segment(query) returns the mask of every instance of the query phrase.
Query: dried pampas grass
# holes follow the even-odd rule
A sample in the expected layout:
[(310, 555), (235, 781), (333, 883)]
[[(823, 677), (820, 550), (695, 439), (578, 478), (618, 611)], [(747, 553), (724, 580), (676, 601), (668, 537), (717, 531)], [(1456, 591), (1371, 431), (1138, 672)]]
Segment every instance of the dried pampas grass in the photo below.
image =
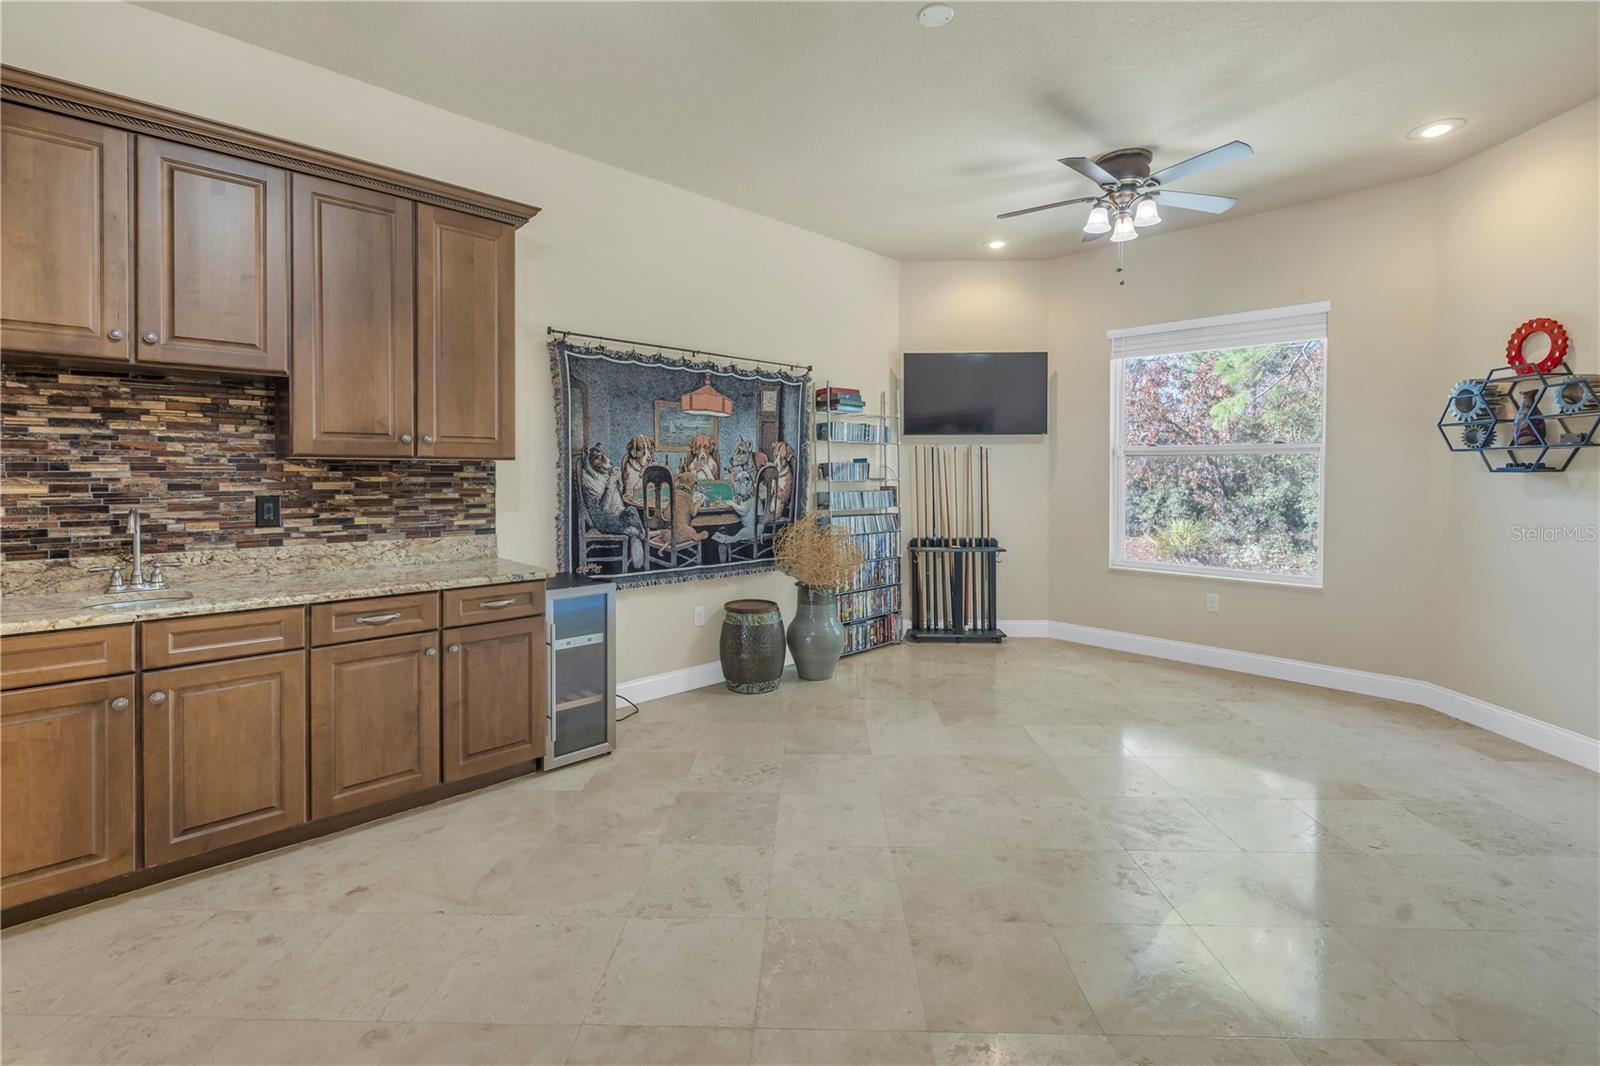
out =
[(836, 588), (847, 582), (865, 560), (860, 548), (842, 527), (821, 525), (813, 511), (780, 532), (775, 549), (778, 568), (801, 584), (821, 588)]

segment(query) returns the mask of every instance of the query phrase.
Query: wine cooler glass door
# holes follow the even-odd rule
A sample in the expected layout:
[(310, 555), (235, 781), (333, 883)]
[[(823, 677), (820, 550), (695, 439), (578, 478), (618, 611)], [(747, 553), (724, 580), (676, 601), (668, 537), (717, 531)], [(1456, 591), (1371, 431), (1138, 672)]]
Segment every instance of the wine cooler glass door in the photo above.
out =
[(609, 597), (604, 593), (551, 599), (551, 657), (552, 661), (551, 752), (554, 760), (606, 744), (611, 740), (611, 702), (609, 695), (613, 683), (607, 628)]

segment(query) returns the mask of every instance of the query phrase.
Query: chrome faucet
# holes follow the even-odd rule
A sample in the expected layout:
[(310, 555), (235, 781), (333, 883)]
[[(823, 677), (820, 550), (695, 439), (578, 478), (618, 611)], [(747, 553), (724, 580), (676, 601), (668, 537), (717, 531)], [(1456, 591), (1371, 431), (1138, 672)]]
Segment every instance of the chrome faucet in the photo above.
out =
[[(149, 591), (162, 589), (167, 587), (162, 563), (154, 563), (147, 574), (144, 569), (143, 562), (141, 519), (140, 511), (136, 507), (129, 510), (129, 529), (132, 539), (131, 580), (125, 580), (122, 564), (90, 568), (92, 572), (111, 572), (107, 591), (113, 593), (128, 591)], [(164, 565), (169, 568), (181, 564), (170, 562)]]

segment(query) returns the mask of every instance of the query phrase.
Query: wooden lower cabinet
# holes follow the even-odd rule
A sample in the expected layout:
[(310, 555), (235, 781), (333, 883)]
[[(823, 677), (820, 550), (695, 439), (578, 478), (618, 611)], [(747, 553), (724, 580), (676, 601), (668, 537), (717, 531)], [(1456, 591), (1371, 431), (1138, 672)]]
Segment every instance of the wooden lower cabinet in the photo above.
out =
[(445, 630), (446, 653), (443, 670), (443, 772), (445, 781), (455, 781), (542, 757), (545, 744), (545, 636), (542, 616)]
[(303, 823), (306, 819), (306, 754), (305, 653), (299, 651), (148, 672), (143, 675), (144, 853), (147, 866), (209, 851)]
[(128, 675), (7, 692), (0, 700), (0, 890), (0, 905), (8, 907), (87, 885), (136, 869), (134, 678)]
[(311, 653), (311, 806), (314, 819), (342, 813), (416, 792), (440, 782), (438, 633), (430, 632), (313, 649)]

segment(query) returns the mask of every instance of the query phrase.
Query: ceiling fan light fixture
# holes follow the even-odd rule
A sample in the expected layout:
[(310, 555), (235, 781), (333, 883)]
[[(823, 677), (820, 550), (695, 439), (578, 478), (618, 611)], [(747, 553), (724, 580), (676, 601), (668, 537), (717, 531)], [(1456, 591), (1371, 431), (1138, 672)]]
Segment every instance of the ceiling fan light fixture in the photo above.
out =
[(1147, 226), (1159, 224), (1162, 220), (1159, 214), (1156, 201), (1147, 197), (1140, 200), (1135, 209), (1133, 220), (1134, 226)]
[(1109, 212), (1105, 205), (1097, 204), (1090, 211), (1087, 219), (1083, 227), (1083, 232), (1087, 234), (1099, 234), (1109, 232), (1112, 228)]
[(1462, 128), (1466, 124), (1466, 120), (1462, 118), (1448, 118), (1427, 123), (1412, 130), (1408, 134), (1408, 138), (1414, 140), (1432, 140), (1445, 136)]
[(1135, 240), (1138, 236), (1132, 215), (1127, 210), (1119, 210), (1116, 214), (1114, 224), (1109, 238), (1111, 242), (1120, 243)]

